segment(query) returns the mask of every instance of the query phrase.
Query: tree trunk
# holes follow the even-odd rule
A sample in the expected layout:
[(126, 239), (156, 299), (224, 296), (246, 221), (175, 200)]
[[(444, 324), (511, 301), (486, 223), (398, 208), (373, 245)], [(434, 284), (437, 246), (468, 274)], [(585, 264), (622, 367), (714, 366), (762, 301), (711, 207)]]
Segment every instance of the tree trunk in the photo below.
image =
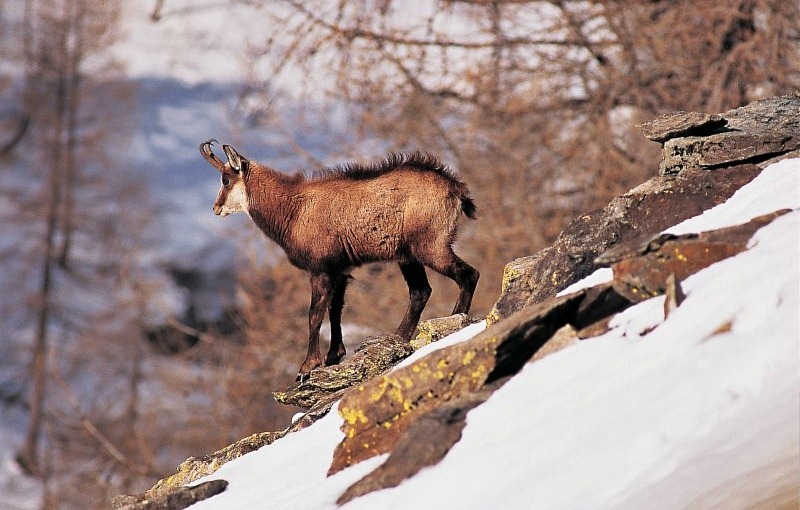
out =
[(64, 191), (62, 217), (62, 237), (58, 257), (58, 265), (63, 268), (67, 268), (72, 242), (75, 223), (74, 212), (75, 195), (78, 169), (76, 163), (76, 156), (78, 141), (78, 115), (80, 103), (80, 89), (81, 83), (80, 64), (83, 57), (84, 45), (84, 30), (81, 25), (82, 19), (81, 13), (76, 11), (76, 7), (70, 2), (64, 8), (73, 10), (64, 14), (68, 21), (68, 32), (74, 36), (75, 43), (73, 48), (66, 48), (63, 80), (66, 88), (64, 111), (65, 143), (64, 158)]
[[(49, 325), (52, 315), (52, 304), (51, 299), (56, 245), (63, 194), (61, 177), (63, 168), (64, 149), (63, 145), (67, 104), (67, 86), (65, 74), (63, 70), (54, 82), (55, 104), (50, 140), (51, 152), (49, 160), (47, 183), (45, 227), (43, 243), (44, 252), (41, 264), (41, 279), (37, 300), (39, 307), (36, 324), (32, 361), (30, 371), (33, 380), (29, 408), (29, 421), (23, 446), (17, 457), (19, 463), (28, 473), (41, 475), (42, 471), (39, 459), (40, 440), (44, 419), (47, 378), (47, 355), (49, 348)], [(62, 34), (58, 42), (63, 56), (66, 45), (67, 34)]]
[[(33, 355), (30, 372), (33, 378), (33, 387), (30, 398), (29, 421), (24, 445), (18, 456), (18, 461), (25, 470), (32, 474), (40, 473), (38, 457), (39, 441), (43, 421), (46, 389), (47, 353), (49, 347), (48, 328), (51, 316), (51, 297), (53, 268), (52, 264), (57, 226), (60, 191), (60, 182), (58, 172), (58, 165), (54, 164), (50, 166), (49, 185), (49, 195), (44, 242), (44, 253), (41, 265), (41, 282), (38, 294), (38, 300), (40, 307), (38, 312)], [(61, 155), (61, 146), (56, 142), (53, 146), (53, 160), (59, 162)], [(60, 121), (56, 120), (56, 127), (58, 132)]]

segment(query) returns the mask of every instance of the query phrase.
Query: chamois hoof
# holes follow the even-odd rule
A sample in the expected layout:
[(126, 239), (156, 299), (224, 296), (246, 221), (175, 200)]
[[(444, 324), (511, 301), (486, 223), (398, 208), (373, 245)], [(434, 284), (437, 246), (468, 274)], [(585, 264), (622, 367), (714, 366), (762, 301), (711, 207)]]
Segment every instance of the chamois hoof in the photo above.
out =
[(311, 373), (307, 374), (298, 373), (297, 377), (296, 378), (296, 382), (302, 383), (309, 379)]
[(331, 366), (338, 365), (342, 359), (343, 359), (344, 355), (340, 355), (330, 356), (331, 355), (327, 356), (325, 362), (325, 366)]

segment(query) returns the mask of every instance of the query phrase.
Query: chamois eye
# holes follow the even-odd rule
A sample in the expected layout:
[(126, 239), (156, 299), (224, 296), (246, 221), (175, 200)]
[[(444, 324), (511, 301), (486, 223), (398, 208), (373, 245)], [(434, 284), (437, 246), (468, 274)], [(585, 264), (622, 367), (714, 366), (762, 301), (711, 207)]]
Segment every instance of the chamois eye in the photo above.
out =
[(223, 176), (222, 179), (222, 185), (226, 187), (230, 185), (230, 180), (227, 176)]

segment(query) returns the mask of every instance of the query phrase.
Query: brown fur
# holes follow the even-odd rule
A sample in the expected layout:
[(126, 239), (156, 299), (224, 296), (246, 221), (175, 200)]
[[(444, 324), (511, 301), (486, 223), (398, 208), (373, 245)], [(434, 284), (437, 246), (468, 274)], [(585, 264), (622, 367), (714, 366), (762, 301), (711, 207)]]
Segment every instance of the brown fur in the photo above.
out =
[[(264, 233), (283, 248), (292, 264), (311, 273), (312, 299), (309, 315), (310, 330), (308, 354), (300, 369), (300, 379), (322, 364), (318, 346), (319, 330), (325, 311), (329, 312), (331, 324), (331, 345), (325, 364), (336, 364), (345, 353), (341, 338), (340, 320), (348, 274), (352, 268), (368, 262), (397, 261), (409, 287), (410, 305), (396, 333), (407, 340), (411, 338), (431, 291), (424, 271), (424, 265), (452, 279), (459, 285), (460, 295), (452, 313), (468, 313), (479, 272), (453, 254), (452, 247), (461, 213), (475, 219), (475, 207), (466, 185), (435, 157), (424, 153), (390, 154), (380, 162), (369, 165), (349, 164), (331, 168), (309, 179), (298, 176), (289, 176), (243, 157), (229, 146), (223, 146), (229, 160), (227, 165), (212, 154), (211, 141), (201, 144), (201, 154), (222, 173), (223, 185), (213, 208), (218, 215), (245, 209)], [(236, 203), (236, 192), (241, 193), (243, 183), (247, 204)]]

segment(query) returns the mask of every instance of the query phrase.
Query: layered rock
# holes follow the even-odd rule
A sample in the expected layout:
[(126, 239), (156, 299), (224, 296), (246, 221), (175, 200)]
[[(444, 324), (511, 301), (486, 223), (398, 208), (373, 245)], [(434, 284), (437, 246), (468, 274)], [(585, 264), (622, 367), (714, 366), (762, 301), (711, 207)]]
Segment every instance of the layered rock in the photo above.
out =
[(363, 381), (371, 379), (389, 369), (421, 347), (436, 341), (477, 321), (464, 313), (423, 321), (419, 324), (417, 335), (410, 342), (406, 342), (396, 335), (378, 335), (366, 338), (352, 355), (345, 358), (339, 365), (315, 369), (306, 380), (295, 384), (284, 390), (275, 391), (273, 395), (279, 403), (301, 407), (313, 410), (324, 406), (328, 407), (341, 396), (342, 392)]
[(501, 295), (486, 319), (491, 323), (498, 322), (526, 306), (545, 300), (570, 285), (587, 276), (602, 266), (595, 261), (596, 257), (618, 245), (641, 241), (723, 202), (760, 173), (762, 168), (749, 164), (711, 171), (696, 168), (688, 169), (676, 176), (657, 176), (619, 197), (603, 208), (585, 214), (571, 222), (552, 245), (533, 255), (517, 259), (509, 263), (504, 270)]
[(587, 289), (565, 296), (552, 298), (541, 303), (524, 308), (507, 319), (467, 341), (432, 353), (418, 361), (360, 385), (345, 394), (339, 404), (339, 412), (344, 419), (343, 430), (345, 438), (336, 450), (329, 474), (371, 457), (393, 451), (416, 420), (445, 403), (465, 401), (473, 401), (476, 394), (482, 393), (486, 396), (509, 376), (515, 374), (559, 329), (568, 324), (584, 327), (629, 305), (628, 300), (620, 299), (608, 285), (593, 289)]
[(156, 495), (173, 490), (214, 472), (224, 464), (245, 454), (267, 445), (289, 433), (305, 428), (329, 412), (333, 404), (339, 400), (346, 390), (357, 384), (375, 377), (387, 371), (418, 348), (440, 339), (477, 321), (463, 314), (433, 319), (419, 323), (418, 334), (409, 344), (396, 335), (378, 335), (367, 338), (359, 348), (338, 365), (314, 370), (307, 380), (295, 384), (284, 390), (274, 391), (274, 397), (279, 403), (307, 408), (306, 412), (283, 431), (256, 433), (211, 454), (188, 458), (179, 465), (175, 473), (158, 481), (148, 492), (137, 498), (152, 501)]
[(641, 126), (648, 138), (662, 143), (664, 156), (659, 175), (617, 198), (605, 207), (580, 216), (561, 233), (553, 245), (533, 255), (512, 261), (505, 268), (501, 295), (488, 317), (489, 322), (497, 322), (525, 306), (553, 296), (560, 290), (590, 274), (600, 266), (594, 258), (619, 244), (641, 241), (726, 200), (739, 188), (753, 179), (768, 164), (782, 158), (800, 156), (800, 95), (791, 95), (766, 99), (718, 115), (680, 112), (663, 116)]
[(158, 481), (146, 494), (150, 496), (183, 486), (216, 471), (224, 464), (245, 454), (256, 450), (275, 441), (284, 435), (286, 431), (278, 432), (263, 432), (253, 434), (212, 454), (195, 457), (190, 457), (179, 465), (177, 471), (173, 474)]
[(800, 149), (800, 95), (767, 98), (713, 117), (692, 113), (681, 113), (664, 116), (642, 125), (646, 136), (652, 140), (663, 142), (663, 159), (659, 168), (662, 175), (675, 174), (686, 168), (697, 167), (709, 169), (747, 162), (759, 163), (763, 166), (789, 152)]
[(187, 508), (197, 502), (221, 493), (227, 488), (228, 482), (224, 480), (213, 480), (190, 487), (180, 486), (154, 491), (149, 491), (145, 494), (133, 496), (125, 495), (118, 496), (113, 499), (111, 506), (112, 510), (181, 510)]
[(639, 302), (665, 293), (668, 286), (668, 280), (672, 275), (673, 281), (679, 282), (700, 269), (707, 267), (711, 264), (739, 253), (745, 249), (750, 238), (760, 228), (790, 210), (786, 209), (755, 218), (749, 222), (741, 225), (702, 233), (681, 235), (661, 234), (636, 247), (634, 252), (627, 245), (608, 252), (595, 259), (599, 264), (611, 266), (614, 274), (613, 287), (621, 295), (632, 302)]

